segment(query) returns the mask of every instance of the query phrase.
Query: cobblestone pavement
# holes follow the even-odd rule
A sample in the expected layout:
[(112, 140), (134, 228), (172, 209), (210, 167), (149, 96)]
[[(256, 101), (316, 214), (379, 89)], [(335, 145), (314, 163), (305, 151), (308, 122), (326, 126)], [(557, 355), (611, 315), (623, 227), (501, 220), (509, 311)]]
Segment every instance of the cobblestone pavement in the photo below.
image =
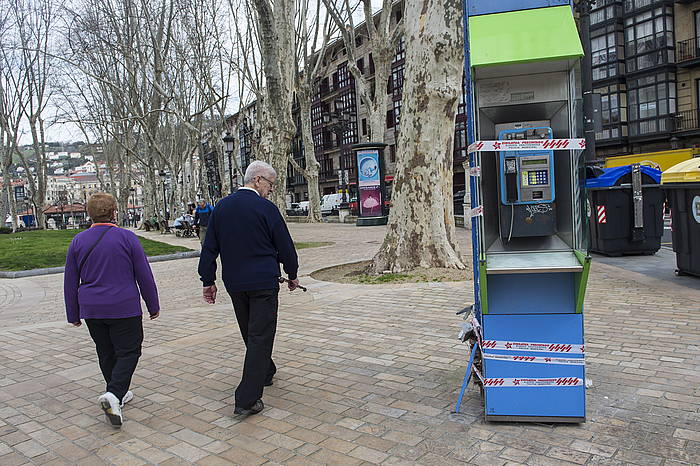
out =
[[(451, 414), (466, 363), (465, 347), (457, 342), (455, 310), (471, 302), (471, 282), (368, 286), (331, 284), (312, 280), (306, 275), (319, 267), (369, 258), (378, 247), (383, 235), (383, 227), (293, 224), (289, 226), (296, 241), (334, 241), (333, 246), (301, 250), (302, 280), (310, 292), (281, 293), (280, 317), (274, 356), (279, 368), (274, 385), (265, 390), (266, 411), (244, 419), (232, 416), (233, 391), (240, 377), (243, 347), (227, 296), (211, 307), (201, 301), (195, 258), (153, 264), (163, 302), (162, 318), (145, 324), (145, 350), (133, 382), (135, 398), (125, 409), (125, 426), (116, 431), (105, 423), (95, 399), (103, 388), (88, 331), (65, 326), (59, 275), (0, 281), (0, 465), (33, 464), (315, 464), (657, 464), (700, 463), (700, 292), (604, 264), (594, 263), (586, 305), (587, 374), (595, 384), (587, 392), (587, 422), (580, 425), (517, 424), (484, 423), (482, 401), (477, 389), (469, 389), (460, 415)], [(166, 240), (196, 247), (196, 240), (162, 237)], [(465, 251), (468, 246), (465, 231), (461, 229)]]

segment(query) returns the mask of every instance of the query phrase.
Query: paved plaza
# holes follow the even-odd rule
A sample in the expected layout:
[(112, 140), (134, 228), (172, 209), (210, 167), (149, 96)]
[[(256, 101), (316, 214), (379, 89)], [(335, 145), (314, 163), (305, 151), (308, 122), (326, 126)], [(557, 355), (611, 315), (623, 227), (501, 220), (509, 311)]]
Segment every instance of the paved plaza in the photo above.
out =
[[(107, 424), (96, 400), (104, 388), (87, 328), (71, 328), (65, 323), (61, 274), (0, 281), (0, 465), (37, 464), (255, 464), (541, 464), (700, 464), (700, 290), (599, 262), (593, 264), (585, 311), (587, 376), (594, 382), (587, 392), (587, 422), (579, 425), (485, 423), (479, 389), (471, 386), (459, 414), (452, 413), (467, 361), (466, 347), (457, 341), (457, 310), (472, 302), (472, 282), (385, 285), (343, 285), (312, 280), (307, 274), (322, 267), (370, 258), (380, 245), (385, 227), (289, 224), (295, 241), (331, 241), (333, 245), (300, 251), (301, 283), (309, 287), (308, 293), (282, 291), (274, 358), (278, 368), (274, 386), (265, 389), (265, 411), (245, 419), (233, 415), (233, 392), (239, 380), (244, 350), (228, 296), (222, 292), (216, 306), (204, 304), (194, 258), (152, 264), (162, 300), (161, 319), (145, 322), (144, 352), (132, 386), (136, 398), (124, 409), (125, 423), (120, 431)], [(169, 242), (197, 247), (197, 240), (166, 237)], [(464, 251), (468, 251), (468, 231), (458, 229)]]

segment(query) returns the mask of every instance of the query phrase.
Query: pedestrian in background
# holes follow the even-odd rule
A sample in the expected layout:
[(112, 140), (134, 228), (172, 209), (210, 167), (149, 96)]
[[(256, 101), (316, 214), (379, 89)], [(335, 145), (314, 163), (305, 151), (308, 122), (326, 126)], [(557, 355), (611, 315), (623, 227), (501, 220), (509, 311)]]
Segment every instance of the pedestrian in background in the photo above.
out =
[(197, 228), (200, 242), (203, 246), (206, 235), (209, 222), (210, 216), (214, 209), (203, 199), (198, 200), (198, 205), (195, 211), (194, 221)]
[(121, 426), (123, 421), (121, 408), (134, 397), (129, 389), (132, 377), (140, 357), (143, 338), (141, 296), (145, 302), (151, 319), (157, 319), (160, 310), (157, 290), (151, 269), (142, 246), (134, 232), (120, 228), (115, 224), (117, 207), (115, 198), (109, 194), (98, 193), (91, 196), (87, 204), (87, 210), (94, 223), (90, 228), (76, 235), (71, 243), (67, 253), (64, 280), (64, 295), (67, 319), (74, 327), (80, 327), (83, 318), (95, 345), (101, 371), (106, 382), (106, 391), (98, 399), (99, 404), (112, 426)]
[(259, 413), (264, 407), (262, 399), (263, 387), (272, 385), (276, 367), (271, 358), (276, 329), (280, 272), (279, 262), (283, 264), (289, 280), (288, 290), (292, 291), (300, 285), (297, 278), (298, 262), (295, 247), (284, 220), (276, 206), (266, 198), (272, 190), (276, 179), (276, 172), (268, 163), (254, 160), (247, 168), (244, 179), (245, 186), (220, 201), (209, 219), (209, 230), (203, 245), (199, 263), (199, 274), (203, 283), (203, 296), (206, 302), (213, 304), (217, 295), (216, 279), (217, 257), (221, 255), (222, 277), (226, 289), (231, 297), (240, 331), (246, 347), (242, 378), (235, 392), (235, 402), (234, 413), (246, 415)]

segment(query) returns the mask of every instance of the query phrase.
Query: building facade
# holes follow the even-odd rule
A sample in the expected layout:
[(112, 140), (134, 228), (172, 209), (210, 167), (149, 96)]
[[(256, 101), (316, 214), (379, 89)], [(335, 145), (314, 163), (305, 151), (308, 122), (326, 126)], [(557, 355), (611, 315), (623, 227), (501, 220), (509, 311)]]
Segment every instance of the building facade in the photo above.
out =
[(700, 63), (698, 37), (700, 1), (664, 0), (597, 0), (590, 13), (591, 60), (594, 92), (601, 96), (602, 130), (596, 133), (596, 151), (599, 161), (609, 156), (648, 153), (665, 150), (697, 147), (700, 143), (700, 127), (698, 123)]

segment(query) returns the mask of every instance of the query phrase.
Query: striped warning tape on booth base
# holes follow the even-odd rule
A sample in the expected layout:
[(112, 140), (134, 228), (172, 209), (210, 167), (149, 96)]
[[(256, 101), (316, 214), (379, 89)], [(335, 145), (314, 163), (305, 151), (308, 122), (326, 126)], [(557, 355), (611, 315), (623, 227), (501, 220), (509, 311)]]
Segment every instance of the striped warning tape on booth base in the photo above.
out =
[(583, 379), (576, 377), (560, 377), (558, 378), (489, 378), (483, 379), (483, 385), (488, 388), (493, 387), (528, 387), (577, 386), (583, 386)]
[(528, 356), (504, 355), (500, 354), (482, 353), (483, 359), (501, 360), (519, 362), (569, 365), (584, 365), (586, 361), (582, 358), (562, 358), (550, 357)]
[(562, 353), (581, 354), (585, 353), (583, 344), (572, 344), (550, 343), (500, 341), (495, 340), (483, 340), (480, 346), (484, 349), (493, 349), (502, 350), (521, 351), (544, 352), (553, 352)]

